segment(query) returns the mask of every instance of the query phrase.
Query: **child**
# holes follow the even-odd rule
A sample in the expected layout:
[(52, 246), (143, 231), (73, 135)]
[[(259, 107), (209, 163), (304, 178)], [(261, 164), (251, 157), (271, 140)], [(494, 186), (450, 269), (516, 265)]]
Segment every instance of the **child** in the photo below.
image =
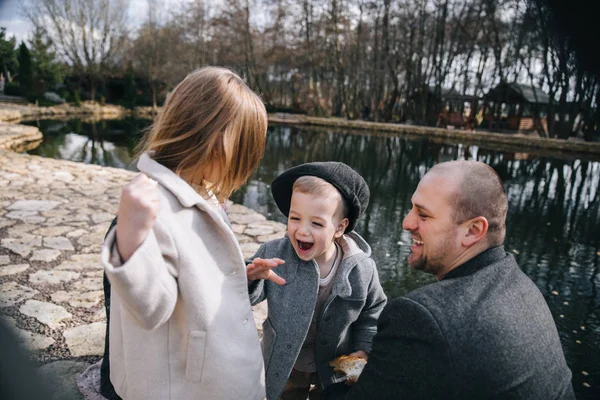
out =
[(369, 189), (363, 178), (348, 166), (338, 162), (319, 162), (300, 165), (286, 171), (273, 181), (271, 188), (274, 199), (281, 212), (288, 217), (287, 237), (263, 244), (247, 268), (251, 303), (255, 304), (268, 299), (268, 319), (264, 322), (262, 346), (266, 370), (267, 399), (318, 399), (323, 389), (331, 384), (344, 381), (344, 377), (335, 375), (328, 363), (336, 357), (348, 353), (366, 358), (376, 331), (377, 319), (386, 302), (369, 245), (353, 230), (357, 220), (366, 209), (369, 199)]
[(262, 102), (237, 75), (226, 69), (207, 67), (191, 73), (171, 93), (142, 147), (138, 167), (141, 173), (123, 188), (116, 227), (108, 233), (102, 252), (102, 262), (111, 285), (110, 350), (110, 379), (118, 395), (125, 399), (264, 399), (264, 366), (248, 297), (243, 256), (220, 203), (245, 182), (258, 165), (264, 151), (267, 125), (266, 111)]

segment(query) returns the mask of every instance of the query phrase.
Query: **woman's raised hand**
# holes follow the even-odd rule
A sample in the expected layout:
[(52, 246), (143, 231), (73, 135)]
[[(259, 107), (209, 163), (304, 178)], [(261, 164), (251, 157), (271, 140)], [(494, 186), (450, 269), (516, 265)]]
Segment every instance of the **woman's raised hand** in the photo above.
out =
[(118, 252), (125, 263), (144, 241), (154, 225), (159, 210), (160, 204), (158, 193), (158, 183), (144, 174), (139, 174), (123, 188), (120, 201), (118, 214), (116, 234)]

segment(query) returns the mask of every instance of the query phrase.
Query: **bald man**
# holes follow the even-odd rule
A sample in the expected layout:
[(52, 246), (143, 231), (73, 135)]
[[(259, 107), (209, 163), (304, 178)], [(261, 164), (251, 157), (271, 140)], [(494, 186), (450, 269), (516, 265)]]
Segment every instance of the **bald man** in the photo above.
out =
[(507, 200), (501, 180), (492, 168), (483, 163), (472, 161), (454, 161), (435, 165), (421, 180), (412, 198), (412, 208), (404, 220), (403, 228), (410, 232), (413, 240), (408, 261), (411, 268), (433, 274), (438, 281), (390, 302), (382, 312), (367, 365), (357, 382), (352, 388), (344, 383), (330, 386), (323, 395), (328, 399), (575, 399), (571, 381), (571, 372), (567, 366), (553, 318), (541, 293), (532, 281), (521, 271), (512, 255), (505, 252), (503, 247), (507, 206)]

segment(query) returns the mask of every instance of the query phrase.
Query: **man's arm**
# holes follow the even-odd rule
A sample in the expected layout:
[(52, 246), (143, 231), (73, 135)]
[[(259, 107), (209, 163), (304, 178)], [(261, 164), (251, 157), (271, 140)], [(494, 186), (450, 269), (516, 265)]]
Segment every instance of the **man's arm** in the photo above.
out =
[(410, 299), (403, 297), (390, 302), (382, 312), (378, 325), (378, 332), (374, 338), (372, 350), (367, 364), (355, 385), (350, 388), (344, 384), (332, 385), (325, 390), (324, 395), (325, 400), (404, 399), (439, 399), (451, 397), (450, 389), (452, 368), (450, 354), (446, 341), (433, 315), (422, 305)]

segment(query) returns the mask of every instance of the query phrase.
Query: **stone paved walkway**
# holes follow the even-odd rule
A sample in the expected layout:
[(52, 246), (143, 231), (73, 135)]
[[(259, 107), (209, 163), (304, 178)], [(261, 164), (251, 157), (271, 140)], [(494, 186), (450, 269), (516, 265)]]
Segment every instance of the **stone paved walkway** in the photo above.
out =
[[(117, 210), (121, 186), (135, 175), (129, 171), (20, 154), (0, 149), (0, 248), (0, 317), (12, 327), (21, 341), (31, 352), (33, 358), (43, 364), (41, 371), (61, 381), (55, 398), (66, 399), (80, 399), (75, 387), (75, 376), (103, 353), (105, 325), (102, 284), (102, 268), (98, 258), (104, 235)], [(232, 204), (228, 208), (228, 214), (245, 256), (251, 256), (262, 242), (281, 237), (286, 229), (284, 224), (268, 220), (263, 216), (243, 206)], [(265, 308), (255, 310), (257, 328), (265, 317)]]

